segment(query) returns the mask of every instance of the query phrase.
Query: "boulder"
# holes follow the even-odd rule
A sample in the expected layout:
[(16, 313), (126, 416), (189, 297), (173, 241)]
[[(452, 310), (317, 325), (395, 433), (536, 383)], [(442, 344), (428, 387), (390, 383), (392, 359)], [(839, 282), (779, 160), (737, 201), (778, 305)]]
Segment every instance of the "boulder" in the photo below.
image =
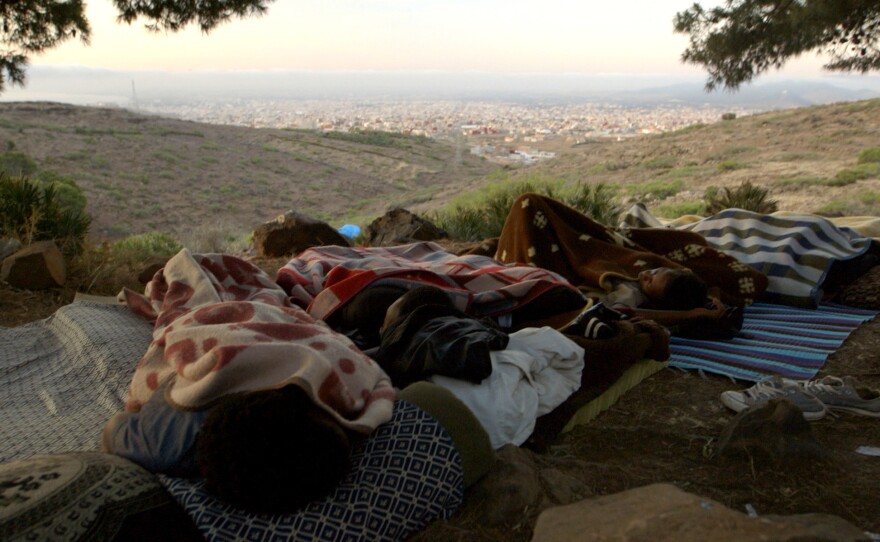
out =
[(7, 257), (21, 249), (21, 243), (17, 239), (11, 238), (2, 238), (0, 241), (0, 263)]
[(481, 524), (487, 527), (513, 527), (521, 524), (536, 511), (561, 504), (568, 504), (593, 495), (593, 491), (580, 480), (571, 474), (582, 471), (586, 467), (583, 462), (575, 458), (536, 454), (523, 448), (509, 444), (496, 451), (496, 461), (486, 476), (469, 489), (468, 506), (481, 520)]
[(747, 452), (760, 451), (774, 460), (791, 459), (818, 459), (824, 457), (824, 450), (815, 438), (809, 423), (804, 419), (802, 411), (793, 403), (787, 399), (777, 398), (769, 401), (764, 405), (757, 405), (742, 411), (725, 427), (720, 436), (716, 455), (720, 456), (736, 452)]
[(63, 256), (53, 241), (40, 241), (32, 244), (12, 254), (4, 259), (0, 268), (0, 279), (17, 288), (33, 290), (39, 290), (63, 286), (66, 279), (66, 268)]
[(418, 216), (405, 209), (396, 208), (389, 211), (384, 215), (374, 220), (366, 229), (370, 246), (390, 246), (409, 243), (417, 241), (430, 241), (446, 237), (447, 233), (429, 221)]
[(852, 541), (868, 539), (864, 532), (842, 518), (826, 514), (810, 514), (787, 516), (751, 516), (731, 509), (715, 501), (685, 492), (670, 484), (653, 484), (615, 494), (585, 500), (572, 504), (545, 509), (539, 516), (533, 533), (532, 542), (649, 541), (701, 542), (707, 540), (718, 542), (753, 540), (778, 541)]
[(254, 231), (254, 246), (258, 257), (278, 257), (287, 256), (315, 246), (336, 245), (349, 246), (348, 241), (332, 227), (324, 222), (295, 211), (289, 211), (272, 221), (259, 225)]

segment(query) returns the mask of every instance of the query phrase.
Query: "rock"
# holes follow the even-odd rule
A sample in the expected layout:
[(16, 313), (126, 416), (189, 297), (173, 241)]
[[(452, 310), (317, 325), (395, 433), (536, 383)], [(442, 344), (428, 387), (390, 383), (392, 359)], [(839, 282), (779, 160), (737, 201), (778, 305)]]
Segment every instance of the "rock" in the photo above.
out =
[(17, 239), (11, 238), (2, 238), (0, 241), (0, 262), (10, 255), (21, 249), (21, 243)]
[(497, 460), (492, 469), (474, 488), (473, 502), (480, 508), (480, 514), (486, 526), (491, 527), (514, 523), (522, 518), (525, 512), (530, 508), (534, 509), (539, 503), (542, 489), (536, 464), (530, 452), (512, 445), (507, 445), (496, 451)]
[(401, 208), (396, 208), (389, 211), (384, 215), (374, 220), (366, 229), (370, 246), (389, 246), (410, 243), (416, 241), (430, 241), (446, 237), (447, 233), (429, 221)]
[(66, 279), (66, 268), (62, 254), (53, 241), (40, 241), (32, 244), (20, 250), (5, 258), (0, 269), (0, 279), (17, 288), (33, 290), (39, 290), (63, 286)]
[(311, 247), (317, 246), (334, 245), (349, 246), (347, 240), (333, 228), (324, 222), (295, 211), (289, 211), (274, 220), (260, 225), (254, 231), (254, 244), (257, 256), (266, 257), (280, 257), (294, 254)]
[(709, 540), (720, 542), (751, 540), (778, 541), (854, 541), (867, 539), (865, 533), (845, 520), (836, 516), (821, 514), (752, 517), (733, 510), (715, 501), (687, 493), (670, 484), (654, 484), (619, 493), (581, 501), (573, 504), (547, 509), (539, 515), (531, 542), (546, 542), (655, 541), (698, 542)]
[(760, 450), (773, 459), (792, 458), (808, 459), (824, 457), (824, 451), (813, 435), (809, 422), (804, 419), (802, 411), (793, 403), (785, 399), (777, 398), (769, 401), (764, 405), (751, 407), (739, 413), (723, 430), (719, 439), (717, 455), (721, 455), (736, 451), (745, 451)]

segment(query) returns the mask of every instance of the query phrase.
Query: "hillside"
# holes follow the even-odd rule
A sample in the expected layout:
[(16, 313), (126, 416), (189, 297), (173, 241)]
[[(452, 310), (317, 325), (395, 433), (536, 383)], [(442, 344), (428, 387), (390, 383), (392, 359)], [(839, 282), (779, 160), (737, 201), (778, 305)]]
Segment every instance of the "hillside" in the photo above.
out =
[(287, 210), (295, 209), (339, 225), (347, 221), (364, 225), (396, 204), (420, 211), (443, 206), (455, 197), (493, 180), (540, 179), (598, 182), (619, 186), (622, 200), (645, 202), (655, 213), (670, 216), (691, 212), (710, 186), (735, 187), (745, 180), (768, 187), (783, 210), (835, 214), (880, 214), (880, 180), (875, 173), (838, 176), (857, 167), (858, 153), (880, 143), (880, 99), (772, 112), (694, 126), (675, 132), (620, 140), (600, 139), (575, 145), (556, 139), (533, 145), (557, 152), (559, 158), (526, 168), (506, 169), (469, 154), (467, 146), (400, 135), (339, 138), (316, 132), (222, 126), (148, 116), (113, 108), (93, 108), (41, 102), (0, 103), (0, 145), (30, 156), (41, 168), (72, 178), (85, 191), (93, 220), (92, 235), (104, 239), (155, 230), (171, 233), (186, 241), (195, 229), (212, 228), (240, 235)]
[(328, 137), (316, 132), (222, 126), (141, 115), (120, 109), (82, 107), (53, 103), (0, 103), (0, 145), (31, 156), (41, 170), (49, 170), (74, 180), (85, 192), (93, 219), (92, 234), (98, 237), (116, 237), (156, 230), (184, 236), (195, 227), (219, 227), (228, 232), (249, 233), (255, 226), (292, 208), (337, 223), (371, 220), (393, 205), (408, 205), (431, 198), (443, 188), (456, 191), (498, 167), (446, 143), (398, 135), (346, 140)]
[(856, 169), (859, 152), (880, 145), (880, 99), (759, 114), (703, 125), (696, 125), (676, 132), (617, 141), (604, 140), (588, 142), (562, 154), (559, 160), (538, 165), (527, 173), (573, 180), (582, 179), (621, 186), (624, 196), (645, 201), (654, 212), (666, 206), (675, 214), (676, 204), (701, 198), (708, 186), (735, 187), (746, 181), (769, 188), (773, 198), (780, 202), (780, 209), (802, 212), (850, 215), (880, 212), (880, 181), (875, 172), (868, 178), (845, 184), (837, 178), (841, 171)]

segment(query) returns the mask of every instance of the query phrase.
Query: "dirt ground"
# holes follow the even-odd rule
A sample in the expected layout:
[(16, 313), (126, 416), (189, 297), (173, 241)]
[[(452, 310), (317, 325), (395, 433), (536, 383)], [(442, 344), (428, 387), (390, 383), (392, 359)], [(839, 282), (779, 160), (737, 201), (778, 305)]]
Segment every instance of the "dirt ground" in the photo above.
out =
[[(759, 515), (822, 512), (836, 515), (869, 532), (880, 533), (880, 458), (855, 453), (859, 446), (880, 447), (880, 419), (846, 414), (831, 415), (810, 424), (816, 439), (826, 451), (825, 459), (794, 462), (777, 462), (759, 452), (749, 455), (712, 457), (721, 432), (734, 416), (717, 399), (722, 390), (746, 388), (747, 384), (723, 378), (667, 369), (642, 382), (596, 420), (560, 437), (547, 453), (557, 458), (571, 459), (566, 474), (580, 480), (589, 490), (587, 496), (605, 495), (657, 482), (669, 482), (684, 490), (722, 502), (736, 510), (744, 511), (748, 503)], [(467, 494), (465, 506), (449, 521), (435, 523), (419, 535), (418, 539), (448, 541), (529, 540), (539, 509), (526, 510), (518, 524), (487, 528), (481, 517), (472, 513), (479, 495)], [(872, 387), (880, 388), (880, 320), (862, 325), (830, 359), (820, 375), (854, 375)], [(48, 316), (73, 298), (71, 292), (35, 292), (15, 290), (0, 284), (0, 326), (16, 326)]]

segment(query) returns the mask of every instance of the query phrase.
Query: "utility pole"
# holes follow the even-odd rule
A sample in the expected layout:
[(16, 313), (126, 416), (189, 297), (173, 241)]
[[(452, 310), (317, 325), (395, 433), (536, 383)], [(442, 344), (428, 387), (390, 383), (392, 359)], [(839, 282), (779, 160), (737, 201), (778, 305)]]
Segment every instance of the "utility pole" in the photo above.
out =
[(135, 83), (133, 79), (131, 82), (132, 92), (132, 106), (134, 111), (140, 110), (139, 109), (139, 105), (135, 87)]

